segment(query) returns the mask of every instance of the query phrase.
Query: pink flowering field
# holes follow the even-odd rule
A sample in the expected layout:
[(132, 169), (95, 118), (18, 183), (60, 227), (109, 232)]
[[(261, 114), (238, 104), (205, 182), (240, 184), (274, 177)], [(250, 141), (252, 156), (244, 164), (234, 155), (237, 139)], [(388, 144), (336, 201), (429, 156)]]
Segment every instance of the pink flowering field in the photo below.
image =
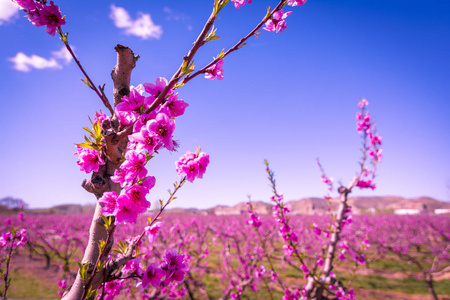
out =
[[(283, 293), (272, 280), (274, 276), (266, 263), (261, 263), (262, 250), (258, 237), (252, 229), (253, 218), (244, 212), (242, 215), (224, 216), (185, 214), (167, 214), (154, 233), (150, 233), (139, 245), (140, 258), (150, 265), (159, 265), (167, 248), (184, 255), (188, 266), (182, 283), (173, 282), (160, 292), (167, 297), (175, 299), (218, 299), (224, 296), (233, 284), (245, 278), (251, 278), (250, 282), (242, 287), (242, 299), (270, 299), (264, 285), (264, 278), (279, 299)], [(449, 236), (450, 220), (447, 216), (358, 215), (354, 217), (352, 226), (347, 227), (342, 236), (347, 241), (339, 246), (339, 257), (334, 271), (340, 279), (350, 283), (359, 299), (428, 299), (426, 284), (421, 279), (421, 270), (413, 263), (396, 254), (409, 255), (428, 269), (434, 268), (436, 272), (449, 263), (448, 253), (442, 252), (449, 243), (442, 239)], [(24, 213), (0, 216), (2, 231), (11, 225), (26, 229), (27, 240), (13, 257), (17, 264), (13, 267), (12, 284), (10, 298), (32, 298), (55, 299), (62, 290), (73, 281), (83, 249), (88, 237), (87, 223), (90, 218), (89, 214), (61, 215), (39, 215)], [(257, 218), (267, 246), (272, 254), (275, 268), (284, 281), (294, 286), (307, 282), (293, 265), (291, 259), (283, 259), (283, 244), (278, 235), (277, 224), (271, 216), (262, 216)], [(327, 222), (323, 216), (292, 216), (291, 223), (297, 234), (306, 260), (314, 264), (315, 255), (323, 245), (325, 233), (321, 228)], [(138, 217), (137, 226), (130, 224), (122, 226), (116, 237), (119, 246), (128, 236), (139, 234), (136, 228), (145, 227), (147, 213)], [(138, 298), (139, 289), (131, 278), (121, 282), (117, 288), (122, 290), (122, 296), (116, 299)], [(435, 276), (435, 289), (442, 299), (450, 298), (449, 278), (444, 274)], [(133, 272), (137, 266), (128, 263), (124, 272)], [(151, 280), (146, 289), (150, 293), (153, 288)]]

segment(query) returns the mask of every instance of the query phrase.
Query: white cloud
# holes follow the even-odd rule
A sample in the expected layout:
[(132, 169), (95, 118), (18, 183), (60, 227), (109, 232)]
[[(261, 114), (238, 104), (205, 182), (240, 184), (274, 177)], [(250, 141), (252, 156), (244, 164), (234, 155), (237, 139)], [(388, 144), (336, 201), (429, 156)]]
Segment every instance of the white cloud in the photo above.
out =
[[(71, 63), (69, 62), (73, 59), (71, 55), (65, 46), (61, 46), (63, 47), (59, 50), (57, 51), (52, 51), (51, 53), (54, 59), (55, 58), (61, 60), (66, 64)], [(75, 50), (75, 46), (71, 46), (73, 52)]]
[(42, 57), (35, 55), (28, 56), (21, 52), (18, 52), (15, 57), (8, 59), (14, 63), (13, 68), (19, 71), (25, 72), (29, 72), (33, 68), (39, 69), (50, 68), (54, 68), (61, 69), (62, 67), (53, 57), (49, 60)]
[(0, 0), (0, 25), (10, 21), (18, 16), (18, 12), (20, 8), (18, 5), (10, 0)]
[(125, 29), (125, 34), (129, 35), (133, 35), (146, 39), (150, 38), (159, 39), (162, 34), (162, 27), (154, 24), (151, 18), (150, 14), (138, 13), (138, 18), (135, 20), (132, 19), (129, 14), (124, 8), (111, 5), (111, 12), (110, 17), (113, 21), (116, 27)]
[[(28, 56), (22, 52), (18, 52), (15, 57), (9, 58), (8, 60), (13, 62), (13, 68), (18, 71), (24, 72), (28, 72), (33, 69), (44, 69), (48, 68), (55, 69), (62, 69), (62, 65), (58, 62), (62, 61), (64, 64), (68, 64), (72, 59), (72, 57), (64, 45), (60, 50), (51, 52), (52, 56), (49, 60), (40, 56), (34, 55)], [(71, 49), (74, 49), (73, 45)]]
[(116, 7), (115, 5), (111, 5), (111, 12), (110, 17), (114, 22), (115, 26), (119, 28), (125, 28), (130, 27), (132, 26), (132, 22), (131, 18), (128, 13), (124, 8), (120, 7)]

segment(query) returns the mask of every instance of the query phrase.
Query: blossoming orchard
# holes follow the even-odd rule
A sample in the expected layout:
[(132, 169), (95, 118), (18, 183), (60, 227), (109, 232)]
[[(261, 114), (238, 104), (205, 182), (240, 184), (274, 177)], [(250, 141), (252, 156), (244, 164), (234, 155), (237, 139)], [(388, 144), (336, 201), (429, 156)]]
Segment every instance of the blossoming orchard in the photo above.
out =
[[(174, 213), (170, 210), (182, 196), (181, 188), (208, 177), (208, 171), (222, 158), (208, 154), (208, 147), (201, 145), (178, 154), (178, 149), (184, 149), (182, 136), (176, 136), (180, 117), (189, 119), (189, 108), (201, 104), (183, 95), (183, 88), (194, 79), (204, 85), (226, 82), (228, 58), (236, 55), (253, 40), (277, 47), (275, 38), (282, 39), (296, 13), (309, 5), (305, 0), (275, 0), (233, 45), (217, 51), (217, 55), (203, 65), (194, 65), (194, 60), (201, 61), (202, 49), (214, 46), (220, 34), (226, 34), (216, 22), (222, 17), (223, 10), (232, 8), (234, 13), (256, 4), (249, 0), (214, 0), (197, 3), (210, 6), (210, 14), (188, 52), (179, 59), (179, 66), (170, 78), (160, 76), (139, 82), (131, 82), (132, 73), (146, 53), (135, 54), (130, 47), (118, 43), (114, 48), (117, 58), (111, 74), (113, 89), (111, 98), (105, 86), (96, 83), (71, 43), (72, 36), (66, 30), (72, 21), (70, 13), (57, 1), (35, 0), (12, 0), (33, 26), (46, 28), (35, 33), (60, 39), (70, 60), (75, 62), (82, 76), (82, 83), (69, 83), (91, 91), (100, 109), (90, 112), (78, 141), (74, 141), (75, 167), (89, 177), (80, 184), (96, 205), (93, 214), (66, 215), (34, 214), (20, 207), (8, 215), (0, 215), (0, 274), (2, 278), (1, 294), (4, 299), (21, 297), (26, 294), (26, 285), (16, 281), (29, 275), (22, 267), (37, 261), (46, 262), (40, 267), (47, 272), (57, 265), (56, 277), (41, 284), (44, 290), (51, 291), (49, 298), (74, 299), (275, 299), (379, 299), (364, 284), (362, 271), (373, 265), (408, 265), (411, 273), (433, 300), (450, 291), (437, 278), (448, 273), (450, 261), (450, 219), (446, 216), (423, 215), (405, 218), (387, 214), (356, 214), (350, 201), (350, 194), (357, 190), (371, 192), (377, 189), (378, 166), (383, 160), (385, 141), (377, 130), (377, 123), (368, 110), (378, 104), (370, 99), (352, 99), (355, 109), (347, 114), (356, 131), (341, 133), (362, 141), (355, 169), (346, 172), (352, 178), (347, 182), (335, 181), (327, 171), (327, 164), (317, 160), (317, 180), (324, 183), (326, 213), (312, 216), (293, 214), (276, 181), (273, 164), (261, 157), (261, 172), (266, 174), (271, 191), (266, 192), (272, 210), (266, 216), (249, 195), (245, 208), (236, 215)], [(173, 162), (168, 166), (179, 178), (170, 189), (167, 197), (152, 204), (152, 193), (158, 184), (159, 170), (150, 166), (165, 152), (170, 153)], [(131, 20), (125, 19), (118, 28), (130, 28)], [(277, 146), (277, 137), (266, 136), (267, 142)], [(273, 57), (267, 68), (277, 64), (277, 57)], [(267, 73), (277, 73), (270, 68)]]

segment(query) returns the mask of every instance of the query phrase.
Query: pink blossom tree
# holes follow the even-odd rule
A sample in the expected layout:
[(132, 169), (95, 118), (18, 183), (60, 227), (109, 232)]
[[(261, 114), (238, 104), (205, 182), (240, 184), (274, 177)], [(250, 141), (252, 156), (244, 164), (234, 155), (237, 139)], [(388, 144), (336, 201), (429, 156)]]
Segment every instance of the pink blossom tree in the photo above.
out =
[[(362, 156), (360, 160), (360, 168), (355, 176), (347, 186), (341, 184), (337, 191), (339, 203), (337, 210), (333, 212), (331, 202), (333, 198), (331, 194), (334, 190), (334, 179), (328, 176), (319, 161), (317, 163), (321, 172), (321, 179), (328, 187), (329, 194), (325, 197), (329, 204), (329, 214), (328, 223), (319, 225), (315, 223), (311, 224), (311, 235), (306, 239), (302, 239), (298, 227), (293, 226), (289, 216), (290, 208), (285, 205), (282, 194), (277, 191), (274, 173), (269, 167), (269, 162), (265, 161), (267, 174), (274, 194), (271, 199), (274, 204), (273, 209), (273, 215), (278, 225), (278, 231), (283, 243), (284, 260), (299, 272), (303, 273), (307, 283), (302, 288), (298, 287), (293, 290), (289, 289), (278, 276), (273, 275), (272, 280), (277, 282), (285, 292), (285, 299), (331, 299), (335, 297), (339, 299), (354, 299), (353, 290), (348, 288), (337, 278), (333, 271), (336, 258), (344, 261), (349, 253), (353, 260), (359, 264), (364, 264), (365, 260), (364, 254), (349, 248), (348, 241), (343, 238), (344, 229), (348, 228), (352, 223), (352, 210), (348, 203), (348, 196), (354, 188), (375, 188), (374, 180), (376, 172), (376, 166), (381, 160), (381, 137), (377, 135), (374, 125), (366, 108), (369, 103), (366, 99), (361, 99), (358, 104), (361, 111), (356, 114), (357, 124), (357, 130), (363, 140)], [(254, 227), (260, 238), (260, 244), (263, 250), (263, 256), (267, 261), (273, 274), (277, 274), (272, 261), (271, 254), (261, 236), (259, 228), (261, 224), (259, 216), (254, 212), (249, 202), (249, 217), (248, 224)], [(311, 241), (319, 241), (319, 247), (312, 248)], [(362, 242), (362, 248), (366, 248), (367, 241), (365, 238)]]
[[(78, 166), (87, 174), (91, 173), (91, 178), (83, 181), (82, 186), (86, 191), (95, 195), (97, 203), (89, 231), (89, 239), (74, 282), (63, 295), (62, 299), (94, 299), (99, 292), (101, 298), (112, 297), (118, 293), (124, 276), (128, 278), (138, 278), (144, 288), (148, 285), (166, 287), (175, 282), (182, 282), (188, 268), (185, 255), (168, 248), (164, 254), (160, 266), (143, 263), (145, 268), (140, 265), (138, 246), (145, 235), (150, 236), (166, 206), (175, 199), (175, 194), (187, 180), (192, 182), (196, 178), (202, 178), (209, 163), (209, 155), (199, 150), (195, 153), (188, 152), (176, 163), (177, 171), (183, 178), (175, 185), (166, 202), (161, 201), (158, 213), (149, 221), (147, 229), (143, 229), (141, 234), (129, 239), (127, 245), (118, 249), (119, 254), (114, 256), (110, 254), (114, 244), (114, 234), (117, 227), (128, 223), (136, 223), (137, 217), (151, 207), (146, 197), (155, 184), (155, 178), (147, 173), (146, 165), (162, 148), (173, 152), (177, 143), (172, 139), (176, 126), (175, 119), (183, 114), (188, 104), (180, 98), (176, 90), (196, 77), (203, 74), (206, 78), (222, 80), (224, 76), (223, 65), (226, 57), (244, 46), (248, 39), (259, 34), (261, 28), (273, 32), (281, 32), (287, 28), (286, 19), (292, 12), (283, 12), (283, 7), (303, 5), (306, 1), (294, 1), (280, 0), (273, 10), (268, 8), (267, 12), (259, 23), (234, 45), (227, 50), (223, 49), (211, 62), (196, 71), (193, 60), (199, 49), (207, 43), (219, 38), (213, 25), (222, 9), (230, 0), (215, 0), (211, 14), (190, 50), (183, 58), (180, 66), (169, 80), (158, 78), (155, 83), (143, 83), (134, 88), (130, 86), (131, 74), (139, 58), (130, 48), (122, 45), (116, 45), (117, 61), (111, 73), (114, 87), (112, 103), (107, 97), (104, 87), (93, 82), (75, 55), (62, 26), (68, 22), (53, 1), (37, 0), (12, 0), (18, 4), (35, 27), (46, 26), (46, 32), (52, 36), (58, 35), (85, 77), (84, 83), (95, 92), (109, 113), (96, 112), (90, 127), (83, 127), (88, 133), (84, 142), (77, 144)], [(246, 3), (240, 1), (231, 1), (237, 9)]]

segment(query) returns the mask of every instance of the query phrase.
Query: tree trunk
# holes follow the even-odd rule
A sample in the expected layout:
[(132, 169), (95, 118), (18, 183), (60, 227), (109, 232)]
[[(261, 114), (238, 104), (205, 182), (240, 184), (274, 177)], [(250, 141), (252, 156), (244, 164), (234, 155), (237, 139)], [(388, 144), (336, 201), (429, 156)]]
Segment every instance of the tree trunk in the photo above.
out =
[[(93, 173), (91, 179), (83, 181), (82, 187), (97, 197), (97, 202), (94, 214), (89, 231), (89, 240), (81, 264), (89, 263), (88, 270), (88, 279), (96, 274), (92, 274), (95, 264), (99, 257), (99, 244), (100, 240), (107, 241), (107, 234), (102, 217), (101, 212), (102, 206), (98, 203), (98, 199), (101, 198), (104, 192), (114, 191), (119, 195), (122, 189), (119, 184), (112, 182), (111, 178), (116, 170), (120, 168), (122, 155), (126, 149), (128, 138), (118, 139), (118, 123), (117, 119), (113, 115), (110, 122), (102, 124), (102, 133), (105, 138), (106, 145), (103, 153), (105, 164), (99, 167), (99, 171)], [(135, 56), (131, 49), (118, 44), (115, 48), (117, 55), (117, 63), (111, 74), (114, 84), (114, 106), (120, 103), (123, 96), (128, 95), (131, 75), (131, 71), (135, 66), (138, 56)], [(62, 299), (67, 300), (77, 300), (82, 299), (85, 288), (85, 282), (81, 279), (79, 270), (74, 282), (69, 291), (64, 294)], [(113, 244), (113, 237), (110, 237), (110, 243), (105, 247), (105, 251), (101, 261), (105, 260)], [(97, 289), (102, 282), (97, 275), (91, 283), (92, 289)]]

